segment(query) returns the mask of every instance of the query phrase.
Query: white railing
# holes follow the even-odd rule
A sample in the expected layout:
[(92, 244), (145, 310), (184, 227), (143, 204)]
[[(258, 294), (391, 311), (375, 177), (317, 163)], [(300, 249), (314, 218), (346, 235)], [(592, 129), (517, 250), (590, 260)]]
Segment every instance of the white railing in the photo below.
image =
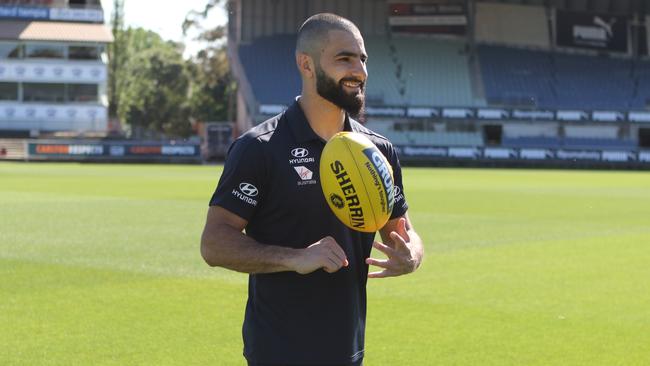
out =
[(108, 115), (106, 106), (95, 104), (84, 105), (74, 104), (17, 103), (13, 102), (0, 102), (0, 129), (32, 129), (46, 131), (71, 130), (101, 131), (107, 128)]
[(0, 60), (0, 81), (27, 82), (58, 82), (81, 83), (103, 83), (107, 81), (107, 66), (100, 61), (83, 61), (79, 62), (71, 61), (49, 61), (45, 62), (25, 60), (16, 61)]

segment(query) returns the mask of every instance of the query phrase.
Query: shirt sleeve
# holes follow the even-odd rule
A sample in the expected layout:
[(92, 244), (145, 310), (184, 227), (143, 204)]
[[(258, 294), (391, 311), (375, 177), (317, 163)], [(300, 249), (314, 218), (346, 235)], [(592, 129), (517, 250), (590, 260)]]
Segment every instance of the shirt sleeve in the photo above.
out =
[(390, 219), (393, 219), (404, 215), (408, 209), (408, 205), (405, 196), (402, 177), (401, 167), (397, 153), (391, 143), (387, 147), (387, 157), (393, 171), (394, 185), (394, 199), (393, 210)]
[(264, 157), (260, 142), (253, 138), (242, 138), (235, 141), (229, 150), (225, 163), (224, 168), (216, 189), (208, 205), (222, 207), (248, 221), (252, 218), (264, 197), (265, 189), (265, 176)]

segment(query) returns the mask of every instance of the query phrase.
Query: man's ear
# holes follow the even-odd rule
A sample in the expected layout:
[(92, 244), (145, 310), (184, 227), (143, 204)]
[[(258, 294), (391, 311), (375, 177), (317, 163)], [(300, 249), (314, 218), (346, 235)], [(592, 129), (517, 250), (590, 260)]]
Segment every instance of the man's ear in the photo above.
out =
[(315, 77), (315, 67), (313, 59), (310, 55), (302, 52), (296, 52), (296, 60), (297, 66), (301, 75), (306, 78), (310, 79)]

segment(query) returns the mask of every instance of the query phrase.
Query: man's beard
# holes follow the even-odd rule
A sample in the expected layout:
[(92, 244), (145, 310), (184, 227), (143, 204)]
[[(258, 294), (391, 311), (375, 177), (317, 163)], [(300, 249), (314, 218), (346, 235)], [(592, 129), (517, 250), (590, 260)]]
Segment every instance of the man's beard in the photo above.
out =
[(365, 98), (364, 94), (365, 88), (365, 83), (361, 81), (360, 88), (360, 92), (356, 94), (351, 94), (346, 92), (343, 85), (343, 82), (348, 81), (360, 81), (353, 78), (344, 78), (340, 80), (338, 84), (319, 67), (316, 67), (316, 74), (317, 77), (316, 84), (317, 91), (320, 96), (334, 104), (347, 112), (355, 119), (361, 117), (364, 107)]

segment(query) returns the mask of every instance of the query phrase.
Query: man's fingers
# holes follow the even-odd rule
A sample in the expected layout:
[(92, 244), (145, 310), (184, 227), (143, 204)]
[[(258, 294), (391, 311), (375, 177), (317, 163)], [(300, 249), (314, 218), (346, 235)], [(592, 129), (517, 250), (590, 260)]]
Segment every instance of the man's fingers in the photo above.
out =
[(394, 231), (390, 233), (391, 240), (392, 239), (394, 244), (396, 244), (396, 249), (398, 250), (403, 248), (407, 248), (407, 243), (405, 238), (396, 232)]
[(397, 227), (397, 233), (403, 238), (406, 243), (410, 242), (410, 237), (408, 233), (407, 225), (407, 221), (406, 218), (402, 217), (401, 219), (400, 217)]
[(392, 277), (396, 275), (391, 271), (386, 269), (385, 270), (374, 272), (372, 272), (368, 274), (368, 278), (381, 278)]
[(338, 271), (341, 267), (341, 263), (338, 261), (338, 257), (330, 257), (328, 256), (325, 261), (323, 268), (326, 272), (331, 273)]
[(349, 262), (348, 263), (347, 257), (344, 251), (336, 241), (332, 238), (331, 239), (328, 243), (328, 248), (330, 248), (333, 253), (339, 258), (341, 265), (346, 266), (348, 266)]
[(385, 254), (390, 257), (394, 255), (395, 254), (395, 250), (392, 248), (382, 243), (375, 241), (372, 246)]
[(388, 268), (389, 266), (389, 260), (382, 260), (371, 258), (367, 258), (365, 262), (369, 265), (371, 265), (384, 268)]

